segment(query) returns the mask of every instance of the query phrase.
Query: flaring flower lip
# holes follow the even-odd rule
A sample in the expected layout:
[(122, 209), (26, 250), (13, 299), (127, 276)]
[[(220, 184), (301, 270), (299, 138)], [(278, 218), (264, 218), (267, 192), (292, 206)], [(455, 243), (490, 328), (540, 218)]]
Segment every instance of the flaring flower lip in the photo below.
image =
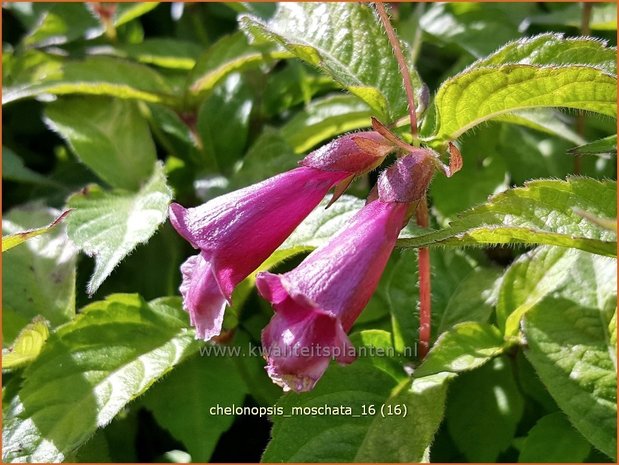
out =
[(278, 302), (275, 316), (262, 332), (262, 337), (268, 363), (266, 370), (272, 380), (286, 391), (292, 390), (298, 392), (311, 390), (327, 368), (330, 360), (334, 359), (343, 364), (351, 363), (355, 358), (354, 349), (345, 332), (338, 317), (332, 313), (318, 308), (310, 304), (304, 304), (302, 300), (294, 300), (287, 294), (282, 282), (283, 277), (269, 273), (261, 273), (257, 283), (260, 292), (264, 297), (269, 296)]
[[(369, 300), (376, 287), (394, 245), (407, 213), (408, 205), (400, 203), (388, 203), (377, 200), (368, 204), (353, 217), (345, 229), (337, 235), (325, 246), (314, 251), (295, 269), (282, 275), (275, 275), (267, 272), (259, 273), (256, 282), (258, 292), (273, 305), (276, 313), (263, 332), (262, 340), (268, 356), (267, 371), (273, 380), (288, 390), (302, 391), (311, 389), (327, 368), (332, 357), (342, 364), (354, 361), (354, 350), (346, 334)], [(320, 347), (329, 348), (329, 352), (319, 351)], [(279, 353), (273, 355), (275, 348)]]

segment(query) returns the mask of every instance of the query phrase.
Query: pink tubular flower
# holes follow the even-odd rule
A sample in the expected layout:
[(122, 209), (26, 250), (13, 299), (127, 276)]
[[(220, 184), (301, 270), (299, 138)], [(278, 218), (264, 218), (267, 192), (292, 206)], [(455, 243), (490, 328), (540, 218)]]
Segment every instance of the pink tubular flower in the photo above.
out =
[[(343, 136), (309, 155), (301, 162), (302, 166), (243, 189), (238, 190), (212, 200), (200, 206), (187, 209), (176, 203), (170, 204), (170, 220), (176, 231), (201, 252), (189, 258), (181, 267), (183, 279), (180, 289), (185, 309), (189, 312), (192, 325), (196, 327), (196, 337), (208, 340), (220, 334), (226, 303), (230, 304), (230, 299), (235, 286), (255, 270), (291, 233), (318, 204), (330, 189), (372, 169), (383, 160), (387, 152), (387, 146), (383, 138), (374, 131)], [(370, 154), (367, 147), (376, 149)]]
[(354, 350), (346, 334), (370, 299), (377, 286), (401, 229), (407, 221), (411, 206), (424, 195), (434, 171), (434, 163), (425, 151), (419, 150), (397, 161), (379, 177), (377, 198), (364, 206), (351, 220), (345, 229), (331, 239), (329, 243), (313, 252), (294, 270), (281, 275), (264, 272), (257, 276), (258, 292), (273, 305), (276, 314), (262, 332), (262, 341), (268, 361), (267, 370), (270, 377), (285, 390), (310, 391), (326, 369), (331, 358), (345, 364), (354, 361)]

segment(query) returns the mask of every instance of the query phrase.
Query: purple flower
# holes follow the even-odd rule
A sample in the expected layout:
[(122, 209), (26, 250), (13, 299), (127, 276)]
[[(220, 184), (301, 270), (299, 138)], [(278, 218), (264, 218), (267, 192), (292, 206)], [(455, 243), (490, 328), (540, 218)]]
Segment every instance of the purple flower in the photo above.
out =
[(346, 227), (323, 247), (314, 251), (295, 270), (279, 275), (264, 272), (259, 274), (256, 282), (259, 293), (273, 305), (276, 314), (262, 332), (262, 341), (268, 361), (267, 370), (270, 377), (285, 390), (306, 391), (311, 389), (326, 370), (331, 358), (341, 363), (351, 363), (354, 359), (354, 349), (346, 335), (370, 299), (377, 286), (401, 229), (410, 217), (412, 205), (424, 195), (434, 170), (434, 161), (425, 151), (420, 150), (397, 161), (379, 177), (376, 199), (370, 201), (354, 216)]
[(243, 189), (238, 190), (212, 200), (198, 207), (186, 209), (175, 202), (170, 207), (170, 220), (176, 231), (201, 252), (197, 255), (190, 257), (181, 267), (183, 279), (180, 289), (185, 309), (189, 312), (192, 325), (196, 327), (197, 337), (207, 340), (220, 334), (226, 304), (230, 304), (230, 299), (235, 286), (255, 270), (291, 233), (308, 214), (313, 210), (332, 187), (347, 183), (357, 175), (369, 171), (385, 158), (387, 147), (382, 137), (374, 132), (351, 134), (338, 139), (311, 154), (301, 162), (302, 166)]

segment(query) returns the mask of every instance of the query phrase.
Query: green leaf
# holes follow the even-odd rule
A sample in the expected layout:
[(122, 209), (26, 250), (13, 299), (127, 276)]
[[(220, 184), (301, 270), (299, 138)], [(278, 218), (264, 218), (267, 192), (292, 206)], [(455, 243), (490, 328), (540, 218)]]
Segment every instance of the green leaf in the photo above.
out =
[(23, 39), (23, 44), (27, 47), (41, 47), (64, 44), (71, 41), (88, 37), (93, 38), (101, 35), (104, 31), (99, 22), (92, 14), (89, 10), (87, 5), (82, 3), (58, 3), (54, 4), (47, 4), (47, 10), (40, 13), (36, 24)]
[(22, 329), (12, 346), (6, 350), (3, 349), (2, 360), (2, 370), (9, 369), (20, 368), (30, 363), (37, 358), (49, 336), (49, 329), (48, 324), (43, 318), (35, 317), (32, 322)]
[[(569, 26), (580, 29), (582, 21), (582, 4), (565, 4), (562, 9), (548, 12), (544, 14), (532, 16), (530, 19), (531, 23), (537, 25), (554, 25)], [(605, 30), (612, 31), (617, 29), (617, 11), (613, 2), (607, 3), (593, 3), (589, 27), (594, 30)]]
[(328, 197), (321, 202), (295, 230), (283, 244), (278, 249), (275, 253), (294, 250), (305, 251), (311, 250), (324, 244), (344, 226), (363, 206), (365, 202), (355, 197), (347, 195), (343, 195), (331, 206), (327, 210), (325, 207), (331, 199)]
[(309, 107), (315, 95), (323, 95), (340, 87), (334, 81), (317, 70), (307, 67), (304, 63), (294, 60), (289, 60), (283, 65), (283, 69), (279, 70), (282, 65), (275, 68), (270, 74), (265, 86), (261, 91), (261, 111), (264, 117), (276, 117), (301, 104)]
[(196, 100), (210, 91), (230, 73), (241, 71), (258, 66), (268, 61), (291, 57), (290, 53), (264, 49), (250, 45), (243, 33), (238, 32), (223, 37), (207, 50), (198, 60), (192, 72), (192, 83), (189, 87), (190, 92)]
[(96, 185), (92, 185), (69, 198), (68, 207), (75, 209), (67, 222), (67, 232), (72, 241), (85, 253), (95, 257), (95, 269), (87, 288), (89, 294), (93, 294), (118, 263), (139, 244), (147, 241), (167, 218), (167, 209), (172, 197), (172, 190), (167, 186), (162, 164), (156, 163), (153, 175), (136, 194), (122, 191), (106, 192)]
[(166, 378), (151, 389), (142, 401), (153, 414), (158, 423), (169, 431), (177, 439), (182, 441), (194, 462), (208, 462), (221, 434), (231, 426), (235, 418), (234, 416), (214, 413), (218, 405), (225, 408), (234, 405), (242, 405), (247, 388), (235, 367), (233, 359), (214, 356), (195, 356), (178, 367)]
[(562, 412), (555, 412), (541, 418), (529, 432), (522, 446), (519, 457), (519, 462), (523, 463), (546, 462), (564, 463), (569, 462), (573, 463), (582, 462), (588, 457), (591, 447), (587, 441), (572, 427), (567, 418)]
[(570, 152), (581, 154), (590, 154), (617, 153), (617, 135), (616, 134), (585, 144), (581, 145), (570, 150)]
[[(419, 323), (419, 303), (417, 253), (397, 248), (392, 255), (382, 276), (376, 291), (356, 323), (361, 324), (390, 316), (395, 348), (399, 353), (416, 355), (415, 347), (418, 339)], [(462, 281), (467, 279), (473, 273), (474, 265), (470, 259), (463, 254), (452, 250), (432, 249), (431, 254), (432, 275), (441, 276), (440, 280), (433, 280), (432, 299), (433, 318), (432, 325), (432, 339), (439, 335), (439, 323), (446, 330), (445, 324), (440, 323), (445, 319), (451, 325), (460, 321), (456, 311), (452, 316), (446, 316), (445, 312), (451, 312), (457, 307), (449, 301), (457, 294)], [(486, 321), (488, 316), (481, 298), (472, 298), (476, 311), (464, 317), (465, 321), (481, 319)]]
[(525, 353), (558, 405), (578, 431), (597, 448), (612, 458), (616, 458), (616, 425), (617, 419), (616, 394), (617, 388), (616, 353), (609, 331), (616, 308), (616, 261), (576, 251), (569, 251), (575, 258), (569, 272), (571, 278), (531, 306), (524, 316), (523, 331), (528, 347)]
[(64, 99), (48, 105), (45, 114), (47, 124), (64, 139), (78, 158), (110, 186), (131, 190), (138, 190), (142, 182), (151, 175), (156, 158), (156, 150), (147, 123), (140, 113), (135, 102), (104, 97), (81, 97), (83, 98)]
[[(263, 462), (348, 462), (353, 461), (362, 444), (367, 430), (372, 421), (372, 415), (363, 415), (362, 406), (379, 406), (389, 397), (391, 389), (397, 386), (403, 377), (394, 378), (390, 371), (385, 371), (373, 364), (374, 357), (364, 357), (345, 367), (333, 363), (312, 391), (300, 394), (285, 394), (276, 405), (283, 409), (283, 415), (272, 416), (273, 426), (271, 433), (271, 440), (262, 457)], [(319, 407), (327, 405), (333, 407), (350, 407), (358, 418), (347, 415), (318, 415), (314, 416), (293, 414), (293, 408)], [(388, 345), (389, 335), (387, 334), (381, 346)]]
[[(450, 377), (442, 373), (437, 375), (430, 376), (405, 382), (382, 406), (382, 412), (386, 412), (384, 417), (380, 415), (375, 416), (354, 459), (355, 462), (429, 462), (427, 455), (434, 436), (443, 418), (447, 387), (446, 383)], [(398, 414), (400, 408), (405, 414)]]
[[(557, 110), (550, 108), (537, 108), (533, 109), (523, 110), (506, 114), (493, 118), (494, 121), (498, 121), (521, 125), (548, 134), (555, 136), (576, 144), (584, 144), (584, 139), (572, 129), (573, 124), (566, 115)], [(536, 152), (533, 156), (539, 156)]]
[(414, 371), (414, 376), (419, 378), (444, 372), (459, 373), (477, 368), (484, 364), (491, 359), (503, 353), (507, 346), (500, 331), (494, 326), (484, 323), (467, 322), (458, 324), (440, 335), (421, 365)]
[(559, 408), (545, 386), (540, 380), (535, 370), (524, 354), (522, 350), (518, 350), (515, 357), (516, 374), (521, 392), (526, 396), (541, 406), (546, 413), (557, 412)]
[(105, 95), (125, 99), (136, 99), (154, 103), (162, 103), (173, 106), (178, 104), (177, 97), (173, 95), (174, 91), (165, 79), (155, 71), (147, 66), (115, 58), (105, 57), (90, 57), (80, 61), (68, 61), (53, 73), (45, 76), (40, 80), (29, 80), (25, 82), (14, 82), (3, 90), (3, 105), (20, 99), (36, 97), (43, 94), (65, 95), (70, 94)]
[(25, 182), (35, 184), (43, 184), (54, 185), (53, 181), (51, 181), (46, 177), (26, 167), (22, 159), (17, 154), (7, 147), (3, 146), (2, 149), (2, 178), (13, 181)]
[(252, 94), (250, 89), (240, 73), (234, 73), (228, 75), (204, 100), (199, 109), (197, 124), (203, 151), (209, 161), (215, 160), (214, 166), (223, 172), (229, 172), (235, 163), (245, 151), (249, 129), (248, 124), (253, 105)]
[(492, 4), (476, 4), (438, 3), (431, 5), (421, 18), (420, 23), (421, 28), (435, 40), (443, 44), (449, 44), (463, 49), (475, 57), (484, 56), (493, 51), (501, 45), (519, 36), (518, 25), (514, 20), (514, 11), (507, 12)]
[(504, 64), (494, 67), (473, 67), (444, 82), (439, 89), (435, 101), (437, 112), (437, 128), (436, 138), (440, 140), (454, 140), (470, 129), (492, 118), (516, 111), (533, 108), (558, 107), (589, 111), (598, 113), (616, 118), (617, 78), (595, 67), (581, 65), (547, 66), (523, 64)]
[(3, 83), (7, 89), (17, 85), (26, 86), (29, 84), (36, 84), (43, 80), (54, 79), (62, 76), (62, 68), (65, 61), (62, 57), (34, 49), (30, 49), (21, 54), (12, 57), (8, 69), (3, 69)]
[[(353, 94), (365, 101), (386, 123), (393, 122), (407, 113), (407, 101), (401, 75), (386, 35), (374, 11), (367, 5), (355, 3), (280, 3), (274, 17), (267, 23), (255, 17), (241, 16), (239, 20), (241, 27), (255, 38), (278, 43), (301, 60), (318, 67)], [(413, 86), (419, 94), (423, 88), (417, 73), (413, 72)]]
[[(441, 421), (445, 395), (444, 379), (427, 378), (413, 383), (404, 379), (403, 371), (394, 371), (388, 363), (380, 357), (362, 357), (351, 365), (344, 367), (333, 364), (326, 373), (313, 391), (301, 394), (287, 394), (276, 404), (283, 409), (283, 415), (273, 416), (272, 438), (262, 458), (264, 462), (288, 461), (331, 462), (420, 461)], [(355, 334), (352, 339), (357, 346), (371, 346), (389, 351), (391, 335), (377, 330)], [(316, 415), (293, 413), (293, 408), (323, 408), (326, 407), (351, 407), (351, 414)], [(385, 416), (389, 408), (400, 413), (381, 418), (381, 407), (384, 403)], [(404, 405), (407, 413), (404, 417)]]
[(163, 295), (178, 295), (181, 279), (180, 266), (186, 260), (188, 251), (186, 241), (177, 233), (169, 222), (165, 222), (150, 239), (147, 243), (137, 248), (121, 262), (111, 275), (104, 281), (95, 294), (97, 298), (113, 293), (139, 293), (144, 299), (153, 299)]
[(2, 237), (2, 253), (23, 243), (31, 238), (39, 236), (48, 232), (61, 222), (70, 212), (70, 210), (66, 210), (59, 215), (59, 216), (46, 226), (26, 230), (11, 234), (6, 235)]
[[(539, 178), (558, 178), (563, 179), (573, 173), (573, 157), (567, 154), (567, 151), (572, 144), (554, 137), (549, 137), (545, 134), (533, 131), (514, 125), (502, 125), (500, 133), (500, 139), (497, 150), (504, 159), (509, 176), (512, 185), (520, 185), (532, 179)], [(582, 172), (593, 177), (600, 177), (588, 169), (590, 163), (583, 163)]]
[(437, 332), (439, 334), (460, 323), (468, 321), (487, 322), (492, 315), (497, 298), (500, 273), (498, 269), (492, 268), (483, 268), (479, 267), (470, 272), (457, 286), (449, 298), (443, 311), (441, 312)]
[(108, 463), (113, 462), (110, 455), (110, 445), (103, 431), (97, 431), (76, 453), (66, 457), (64, 461), (78, 463)]
[[(500, 129), (495, 126), (481, 127), (478, 131), (465, 134), (460, 141), (460, 150), (464, 161), (462, 169), (455, 176), (448, 178), (441, 175), (435, 176), (430, 193), (433, 207), (442, 221), (453, 218), (456, 214), (485, 202), (490, 195), (503, 191), (509, 187), (505, 156), (501, 156), (500, 137)], [(472, 178), (476, 182), (471, 182)]]
[(118, 50), (127, 56), (142, 63), (157, 66), (164, 68), (180, 70), (191, 70), (195, 66), (197, 58), (200, 52), (200, 48), (195, 43), (191, 42), (168, 38), (151, 38), (137, 44), (128, 44), (119, 46)]
[(121, 3), (115, 4), (115, 9), (113, 19), (114, 26), (119, 27), (151, 11), (159, 5), (159, 2), (134, 2), (130, 3)]
[[(505, 273), (499, 293), (496, 312), (498, 324), (506, 336), (516, 336), (520, 329), (520, 321), (524, 314), (546, 297), (558, 291), (578, 295), (578, 290), (575, 283), (583, 283), (590, 282), (592, 278), (589, 274), (592, 268), (602, 267), (608, 259), (587, 254), (576, 250), (552, 247), (539, 247), (516, 260)], [(608, 282), (602, 286), (604, 296), (612, 295), (612, 283)], [(600, 286), (594, 282), (590, 283), (594, 286)]]
[[(75, 273), (77, 251), (67, 238), (65, 226), (62, 224), (46, 234), (33, 238), (21, 246), (3, 253), (2, 293), (3, 343), (8, 344), (16, 337), (20, 330), (40, 314), (54, 326), (68, 321), (75, 313)], [(34, 204), (12, 209), (3, 217), (2, 228), (4, 234), (10, 234), (51, 222), (60, 215), (60, 211)]]
[(483, 67), (514, 63), (547, 66), (562, 66), (581, 65), (596, 68), (611, 75), (616, 75), (617, 71), (616, 55), (617, 51), (616, 47), (609, 47), (605, 41), (587, 37), (566, 38), (561, 34), (547, 33), (514, 41), (503, 46), (496, 52), (475, 62), (471, 67)]
[(231, 179), (231, 186), (241, 188), (263, 180), (290, 169), (296, 168), (300, 157), (295, 154), (292, 148), (289, 144), (283, 137), (281, 131), (267, 126), (242, 159)]
[(42, 353), (24, 372), (24, 380), (19, 395), (13, 399), (4, 414), (3, 447), (3, 461), (59, 462), (74, 452), (100, 427), (105, 426), (126, 404), (146, 390), (154, 382), (182, 360), (186, 354), (196, 350), (193, 332), (187, 330), (188, 323), (186, 313), (180, 310), (180, 299), (161, 299), (147, 303), (136, 295), (117, 294), (85, 307), (77, 319), (62, 327), (48, 340)]
[[(395, 250), (392, 254), (383, 273), (379, 284), (370, 301), (358, 319), (356, 324), (361, 324), (367, 321), (377, 320), (386, 316), (390, 317), (393, 336), (393, 345), (400, 354), (415, 347), (418, 339), (418, 302), (419, 298), (418, 285), (418, 275), (417, 254), (411, 251)], [(433, 305), (435, 311), (437, 306)], [(437, 294), (432, 295), (436, 298)], [(415, 351), (412, 355), (416, 355)]]
[(526, 183), (524, 187), (511, 189), (491, 197), (487, 203), (463, 213), (450, 223), (448, 228), (423, 234), (413, 238), (400, 239), (397, 244), (402, 247), (418, 247), (442, 245), (459, 246), (480, 246), (486, 244), (544, 244), (576, 248), (603, 255), (616, 256), (616, 233), (600, 227), (596, 224), (585, 220), (572, 210), (576, 208), (589, 212), (594, 215), (609, 218), (616, 218), (616, 182), (608, 180), (600, 181), (588, 178), (572, 177), (565, 181), (555, 180), (537, 180)]
[(460, 375), (450, 388), (446, 414), (448, 430), (458, 448), (470, 462), (494, 462), (501, 452), (509, 447), (516, 431), (516, 427), (522, 415), (524, 402), (513, 376), (509, 360), (505, 358), (495, 358), (492, 363), (488, 363), (474, 371)]
[(365, 103), (355, 96), (351, 95), (329, 95), (325, 97), (313, 100), (281, 128), (282, 135), (294, 149), (296, 153), (303, 153), (323, 142), (345, 132), (370, 126), (371, 109)]

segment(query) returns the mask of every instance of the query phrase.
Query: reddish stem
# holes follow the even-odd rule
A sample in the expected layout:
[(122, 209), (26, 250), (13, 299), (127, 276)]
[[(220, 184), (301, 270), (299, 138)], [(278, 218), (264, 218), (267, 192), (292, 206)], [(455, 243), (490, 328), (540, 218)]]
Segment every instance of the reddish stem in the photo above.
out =
[(411, 126), (411, 134), (415, 137), (417, 132), (416, 109), (415, 101), (410, 72), (401, 48), (399, 40), (392, 26), (384, 6), (382, 2), (375, 2), (376, 8), (394, 52), (403, 79), (408, 101), (408, 107)]
[[(430, 254), (428, 248), (420, 248), (418, 252), (418, 264), (419, 282), (420, 304), (419, 329), (419, 344), (418, 351), (420, 359), (424, 359), (429, 350), (431, 334), (431, 281)], [(429, 217), (426, 197), (424, 197), (417, 209), (417, 222), (419, 226), (426, 228), (429, 226)]]
[[(429, 351), (431, 332), (431, 282), (429, 249), (420, 247), (418, 257), (419, 284), (420, 296), (419, 345), (419, 356), (422, 360)], [(375, 2), (376, 8), (396, 57), (403, 80), (407, 96), (409, 114), (411, 126), (411, 134), (415, 137), (417, 133), (416, 107), (410, 72), (402, 51), (399, 40), (392, 26), (384, 6), (382, 2)], [(417, 209), (417, 221), (418, 225), (425, 228), (429, 227), (429, 220), (427, 200), (424, 196)]]

